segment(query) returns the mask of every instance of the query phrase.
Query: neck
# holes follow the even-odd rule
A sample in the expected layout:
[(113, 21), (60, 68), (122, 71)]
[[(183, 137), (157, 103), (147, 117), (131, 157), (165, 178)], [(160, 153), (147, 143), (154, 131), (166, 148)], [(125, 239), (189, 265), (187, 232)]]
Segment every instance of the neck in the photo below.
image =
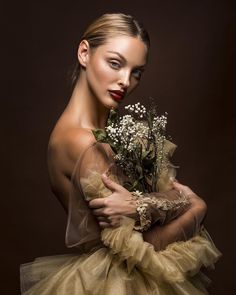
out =
[(90, 90), (86, 80), (81, 74), (76, 84), (71, 97), (69, 103), (67, 107), (67, 111), (69, 111), (69, 116), (73, 118), (78, 126), (82, 128), (95, 129), (104, 129), (106, 125), (110, 110), (100, 103), (93, 93)]

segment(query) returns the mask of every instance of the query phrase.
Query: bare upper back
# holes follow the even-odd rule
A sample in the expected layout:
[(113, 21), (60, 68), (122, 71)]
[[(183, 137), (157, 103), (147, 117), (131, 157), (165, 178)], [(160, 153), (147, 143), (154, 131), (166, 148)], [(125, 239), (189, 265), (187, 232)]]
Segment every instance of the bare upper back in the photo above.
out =
[(75, 125), (62, 120), (59, 120), (51, 134), (48, 145), (48, 150), (47, 157), (49, 176), (52, 191), (56, 196), (59, 200), (66, 211), (67, 211), (68, 207), (68, 200), (71, 183), (71, 176), (77, 160), (80, 155), (84, 149), (96, 141), (90, 129), (80, 128)]

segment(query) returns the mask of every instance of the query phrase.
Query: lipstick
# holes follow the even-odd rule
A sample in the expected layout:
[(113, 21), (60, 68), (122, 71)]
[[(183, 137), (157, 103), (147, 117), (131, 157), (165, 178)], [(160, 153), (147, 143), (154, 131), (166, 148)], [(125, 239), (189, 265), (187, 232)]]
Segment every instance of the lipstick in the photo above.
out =
[(124, 97), (124, 93), (125, 94), (123, 91), (115, 90), (109, 90), (109, 92), (112, 98), (117, 101), (121, 101)]

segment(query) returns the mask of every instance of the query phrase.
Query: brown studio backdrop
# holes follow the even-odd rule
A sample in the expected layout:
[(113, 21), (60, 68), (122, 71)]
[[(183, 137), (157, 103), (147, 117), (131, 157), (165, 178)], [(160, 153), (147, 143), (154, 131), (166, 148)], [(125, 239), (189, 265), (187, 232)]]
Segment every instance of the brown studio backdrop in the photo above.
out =
[(235, 256), (233, 252), (234, 236), (235, 193), (234, 182), (235, 109), (233, 107), (234, 96), (235, 40), (235, 8), (232, 1), (168, 1), (140, 1), (95, 1), (84, 3), (76, 0), (61, 4), (57, 0), (46, 3), (35, 1), (27, 4), (15, 3), (13, 7), (7, 7), (2, 18), (5, 39), (2, 45), (4, 63), (2, 69), (2, 127), (1, 136), (2, 174), (1, 223), (2, 227), (1, 236), (1, 294), (19, 294), (19, 265), (40, 256), (60, 254), (70, 251), (64, 247), (66, 216), (59, 203), (50, 191), (46, 163), (47, 142), (53, 126), (68, 102), (69, 90), (66, 80), (68, 70), (75, 60), (77, 43), (86, 26), (96, 17), (106, 12), (122, 12), (131, 14), (144, 23), (150, 34), (151, 42), (150, 63), (138, 89), (124, 104), (138, 101), (145, 102), (149, 96), (154, 97), (161, 113), (168, 111), (168, 130), (178, 147), (173, 160), (175, 164), (179, 165), (178, 180), (188, 185), (206, 200), (209, 207), (206, 225), (216, 244), (224, 255), (216, 266), (216, 271), (208, 273), (212, 281), (211, 294), (218, 295), (233, 294), (235, 290), (233, 275)]

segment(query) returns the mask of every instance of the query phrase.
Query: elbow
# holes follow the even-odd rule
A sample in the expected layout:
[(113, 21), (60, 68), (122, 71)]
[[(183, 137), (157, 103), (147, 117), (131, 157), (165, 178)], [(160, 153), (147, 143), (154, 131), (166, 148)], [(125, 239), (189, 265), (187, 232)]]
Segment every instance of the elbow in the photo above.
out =
[(197, 217), (198, 215), (198, 219), (201, 220), (202, 223), (205, 218), (207, 213), (207, 205), (205, 201), (201, 198), (194, 194), (195, 195), (191, 195), (190, 198), (191, 208), (194, 213)]
[(200, 208), (202, 219), (202, 223), (204, 221), (207, 214), (207, 208), (208, 210), (206, 202), (203, 200), (201, 200)]
[(200, 222), (201, 225), (205, 219), (207, 212), (207, 205), (205, 201), (199, 198), (199, 199), (195, 205), (195, 211), (197, 215)]

